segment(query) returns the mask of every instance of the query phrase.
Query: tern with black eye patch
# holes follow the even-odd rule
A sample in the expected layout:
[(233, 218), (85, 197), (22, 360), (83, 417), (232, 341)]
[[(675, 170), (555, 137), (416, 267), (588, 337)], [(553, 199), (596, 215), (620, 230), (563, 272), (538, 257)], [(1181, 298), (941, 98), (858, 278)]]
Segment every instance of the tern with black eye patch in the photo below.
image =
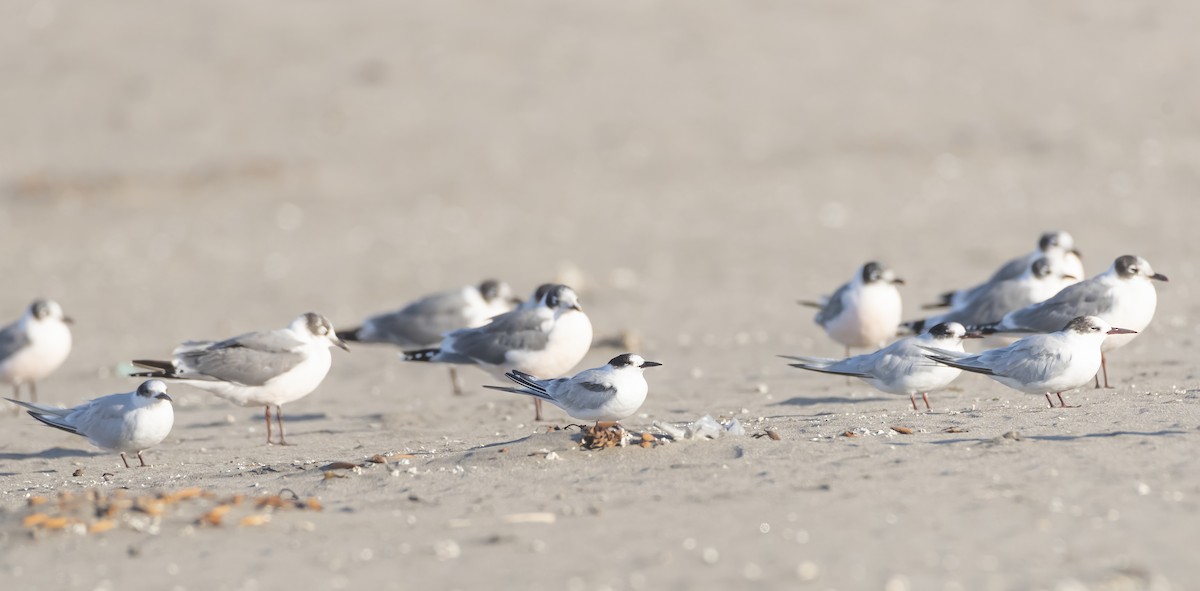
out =
[(37, 382), (47, 377), (65, 361), (72, 348), (72, 336), (69, 326), (73, 321), (65, 315), (58, 303), (47, 299), (36, 299), (18, 320), (0, 329), (0, 381), (13, 385), (13, 398), (19, 398), (21, 386), (26, 386), (29, 392), (30, 402), (37, 402)]
[(901, 296), (896, 286), (905, 284), (892, 270), (877, 262), (868, 262), (862, 266), (851, 280), (840, 286), (832, 295), (822, 298), (819, 302), (801, 301), (802, 305), (820, 308), (813, 320), (835, 341), (845, 346), (847, 358), (851, 348), (871, 347), (878, 348), (895, 336), (901, 320), (902, 308)]
[(118, 452), (126, 468), (130, 467), (125, 453), (136, 453), (142, 467), (147, 466), (141, 453), (166, 439), (173, 426), (173, 409), (166, 384), (159, 380), (146, 380), (134, 392), (114, 394), (98, 398), (71, 408), (56, 407), (7, 399), (27, 409), (29, 415), (48, 426), (87, 438), (91, 444), (105, 450)]
[(275, 406), (280, 445), (287, 445), (284, 435), (281, 406), (304, 397), (316, 389), (328, 373), (331, 363), (330, 347), (335, 346), (348, 350), (344, 342), (337, 336), (331, 323), (322, 315), (310, 312), (297, 317), (287, 328), (245, 334), (222, 341), (188, 341), (175, 348), (172, 361), (134, 360), (135, 365), (153, 370), (131, 374), (132, 376), (179, 380), (241, 406), (263, 406), (265, 410), (267, 443), (271, 445), (271, 407)]
[(919, 346), (926, 345), (959, 352), (963, 351), (962, 339), (969, 338), (963, 325), (955, 322), (937, 324), (921, 336), (903, 338), (875, 352), (839, 360), (815, 357), (781, 355), (780, 357), (798, 362), (790, 366), (817, 372), (857, 377), (879, 390), (887, 393), (909, 395), (913, 410), (917, 410), (915, 399), (916, 393), (921, 395), (927, 409), (931, 409), (927, 393), (946, 387), (961, 374), (961, 370), (930, 362), (926, 357), (926, 351)]
[(648, 385), (643, 374), (644, 369), (662, 365), (658, 362), (648, 361), (636, 354), (628, 353), (616, 356), (602, 367), (585, 370), (569, 378), (541, 379), (521, 371), (510, 371), (504, 375), (520, 387), (516, 388), (500, 386), (484, 386), (490, 389), (531, 396), (554, 404), (575, 419), (590, 421), (619, 421), (635, 414), (644, 402), (648, 391)]
[(1116, 259), (1106, 271), (1092, 278), (1066, 287), (1050, 299), (1011, 312), (997, 323), (967, 328), (987, 334), (1000, 333), (1047, 333), (1059, 330), (1071, 320), (1080, 316), (1097, 316), (1110, 324), (1128, 329), (1130, 332), (1114, 334), (1104, 339), (1101, 349), (1101, 364), (1096, 376), (1096, 387), (1100, 388), (1100, 374), (1103, 374), (1105, 388), (1109, 388), (1106, 353), (1126, 345), (1148, 326), (1155, 313), (1157, 301), (1155, 282), (1167, 282), (1167, 277), (1154, 271), (1149, 262), (1139, 256), (1125, 255)]
[(1061, 278), (1057, 291), (1086, 277), (1081, 259), (1082, 255), (1076, 247), (1072, 235), (1064, 231), (1053, 231), (1044, 233), (1039, 237), (1037, 248), (1029, 254), (1009, 260), (1003, 265), (986, 281), (970, 288), (948, 291), (942, 294), (936, 303), (922, 305), (922, 309), (932, 309), (948, 307), (957, 308), (963, 306), (965, 302), (978, 296), (978, 292), (992, 288), (998, 283), (1019, 277), (1039, 258), (1046, 258), (1051, 264), (1053, 269), (1060, 274)]
[[(408, 361), (475, 365), (500, 380), (510, 371), (552, 378), (564, 375), (581, 361), (591, 347), (592, 325), (579, 303), (577, 294), (567, 285), (554, 285), (546, 290), (536, 307), (524, 307), (496, 317), (490, 323), (477, 328), (463, 329), (449, 333), (439, 347), (405, 352), (403, 358)], [(535, 398), (535, 420), (542, 420), (541, 400)]]
[[(482, 326), (496, 316), (513, 310), (521, 301), (515, 298), (509, 284), (489, 278), (479, 284), (430, 294), (408, 304), (399, 310), (369, 317), (358, 327), (339, 332), (338, 337), (349, 342), (380, 343), (392, 344), (407, 349), (433, 347), (441, 343), (446, 333), (461, 329)], [(452, 389), (455, 394), (461, 394), (462, 390), (455, 367), (451, 365), (450, 372)]]
[(1083, 386), (1095, 376), (1101, 365), (1101, 348), (1106, 339), (1115, 335), (1133, 335), (1134, 331), (1123, 328), (1115, 328), (1101, 318), (1094, 316), (1083, 316), (1072, 319), (1065, 327), (1052, 333), (1027, 336), (1006, 347), (993, 349), (977, 354), (970, 354), (921, 345), (930, 359), (948, 366), (985, 375), (1013, 389), (1032, 394), (1044, 394), (1050, 407), (1054, 407), (1050, 394), (1056, 394), (1062, 407), (1066, 407), (1062, 392)]

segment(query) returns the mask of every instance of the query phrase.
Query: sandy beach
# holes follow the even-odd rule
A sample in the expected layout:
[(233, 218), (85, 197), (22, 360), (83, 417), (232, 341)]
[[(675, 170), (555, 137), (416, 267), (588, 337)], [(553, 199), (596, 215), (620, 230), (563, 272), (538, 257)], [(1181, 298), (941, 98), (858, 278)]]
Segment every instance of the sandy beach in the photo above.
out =
[[(137, 387), (123, 372), (132, 358), (164, 358), (178, 342), (281, 327), (310, 309), (345, 327), (430, 292), (498, 277), (525, 295), (547, 280), (577, 287), (597, 340), (579, 369), (601, 365), (628, 347), (656, 362), (646, 403), (626, 427), (657, 434), (651, 423), (738, 418), (747, 436), (584, 451), (561, 410), (534, 424), (528, 399), (481, 388), (493, 380), (466, 367), (464, 396), (451, 395), (444, 368), (401, 362), (394, 347), (361, 345), (333, 353), (333, 368), (316, 393), (284, 407), (290, 447), (265, 446), (262, 409), (239, 408), (181, 383), (170, 385), (176, 416), (171, 437), (144, 455), (153, 467), (125, 469), (117, 456), (12, 412), (0, 413), (0, 587), (7, 589), (565, 589), (1188, 590), (1200, 576), (1193, 554), (1200, 515), (1200, 378), (1196, 369), (1200, 134), (1194, 4), (761, 2), (464, 3), (97, 2), (15, 1), (0, 6), (0, 253), (0, 322), (14, 320), (35, 296), (54, 297), (76, 321), (72, 355), (39, 389), (42, 401), (65, 405)], [(945, 289), (973, 284), (1054, 228), (1072, 232), (1093, 275), (1124, 253), (1142, 255), (1167, 277), (1151, 327), (1108, 359), (1113, 390), (1078, 389), (1064, 396), (1078, 408), (1047, 409), (1045, 401), (973, 374), (932, 395), (929, 413), (857, 381), (794, 370), (776, 355), (841, 355), (797, 301), (832, 291), (868, 259), (884, 260), (902, 276), (906, 318)], [(143, 499), (191, 489), (201, 496), (123, 511), (111, 530), (86, 532), (95, 512), (62, 529), (29, 526), (29, 516), (105, 499)], [(219, 526), (198, 522), (221, 504), (233, 507)], [(256, 507), (263, 495), (280, 495), (287, 507)]]

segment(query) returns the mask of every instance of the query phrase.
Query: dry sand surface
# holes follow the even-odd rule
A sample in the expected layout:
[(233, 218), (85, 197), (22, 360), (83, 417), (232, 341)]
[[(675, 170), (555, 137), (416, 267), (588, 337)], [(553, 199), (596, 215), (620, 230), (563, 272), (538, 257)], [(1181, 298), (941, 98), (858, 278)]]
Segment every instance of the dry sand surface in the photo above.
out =
[[(14, 318), (35, 295), (54, 296), (76, 320), (74, 352), (41, 389), (43, 400), (67, 404), (136, 386), (118, 367), (133, 357), (162, 357), (179, 341), (281, 326), (312, 309), (345, 326), (431, 291), (499, 276), (523, 292), (555, 277), (577, 285), (600, 340), (629, 331), (646, 357), (666, 364), (647, 373), (652, 392), (630, 428), (734, 415), (754, 434), (774, 426), (780, 435), (581, 452), (562, 412), (534, 425), (527, 400), (483, 389), (485, 374), (464, 369), (468, 393), (454, 398), (441, 368), (402, 363), (388, 346), (334, 350), (333, 370), (315, 394), (285, 407), (292, 447), (265, 446), (261, 410), (235, 407), (184, 385), (173, 385), (177, 422), (169, 439), (145, 454), (154, 467), (124, 470), (118, 458), (14, 413), (0, 416), (0, 587), (6, 589), (611, 589), (770, 588), (823, 589), (1193, 589), (1198, 578), (1200, 396), (1196, 368), (1200, 133), (1195, 2), (600, 2), (67, 2), (14, 0), (0, 5), (0, 277), (0, 313)], [(944, 288), (969, 284), (1058, 227), (1073, 232), (1093, 273), (1125, 253), (1141, 254), (1168, 276), (1153, 325), (1109, 362), (1115, 389), (1071, 391), (1065, 410), (974, 375), (933, 396), (934, 411), (913, 413), (907, 400), (838, 378), (791, 370), (776, 354), (839, 354), (795, 301), (829, 291), (871, 257), (888, 261), (905, 279), (906, 316)], [(28, 498), (91, 491), (136, 495), (193, 488), (250, 499), (288, 489), (324, 510), (280, 510), (258, 527), (237, 525), (252, 510), (240, 505), (219, 528), (194, 524), (217, 500), (194, 498), (124, 520), (108, 533), (27, 530)], [(580, 366), (596, 366), (622, 351), (600, 343)], [(331, 478), (320, 468), (338, 460), (368, 465)]]

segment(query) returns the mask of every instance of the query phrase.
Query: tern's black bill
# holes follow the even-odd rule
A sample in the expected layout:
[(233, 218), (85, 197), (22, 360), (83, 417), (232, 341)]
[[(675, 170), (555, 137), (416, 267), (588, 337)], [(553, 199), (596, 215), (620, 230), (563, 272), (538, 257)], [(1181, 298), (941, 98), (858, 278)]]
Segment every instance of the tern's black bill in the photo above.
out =
[(644, 361), (641, 367), (645, 368), (650, 367), (655, 367), (660, 366), (663, 364), (662, 363), (650, 361)]
[(1105, 333), (1109, 335), (1124, 334), (1135, 334), (1138, 332), (1133, 330), (1121, 328), (1113, 328)]
[(1156, 273), (1150, 277), (1151, 279), (1164, 282), (1169, 282), (1169, 279), (1164, 275), (1160, 273)]

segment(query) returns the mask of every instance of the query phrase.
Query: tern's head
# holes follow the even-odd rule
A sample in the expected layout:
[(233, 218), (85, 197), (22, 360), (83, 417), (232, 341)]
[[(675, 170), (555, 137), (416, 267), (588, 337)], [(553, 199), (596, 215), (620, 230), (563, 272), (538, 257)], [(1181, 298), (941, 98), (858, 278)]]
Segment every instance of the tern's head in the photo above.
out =
[(1107, 322), (1101, 318), (1094, 316), (1081, 316), (1073, 319), (1062, 331), (1069, 334), (1084, 335), (1094, 335), (1102, 338), (1107, 335), (1118, 334), (1135, 334), (1136, 331), (1120, 328), (1114, 328)]
[(1119, 278), (1127, 280), (1141, 278), (1166, 282), (1169, 279), (1164, 275), (1154, 272), (1148, 261), (1138, 256), (1132, 255), (1124, 255), (1115, 260), (1112, 268)]
[(630, 353), (626, 353), (618, 356), (609, 361), (608, 365), (616, 369), (633, 368), (641, 370), (647, 368), (661, 366), (661, 363), (646, 360), (637, 354)]
[[(1055, 266), (1048, 257), (1040, 257), (1031, 264), (1029, 272), (1032, 277), (1039, 280), (1050, 278), (1056, 274)], [(1059, 273), (1057, 278), (1068, 280), (1078, 280), (1080, 278), (1064, 273)]]
[(576, 292), (568, 286), (559, 284), (550, 287), (542, 297), (541, 302), (544, 306), (555, 312), (556, 315), (571, 310), (578, 311), (582, 311)]
[(1072, 235), (1064, 231), (1051, 231), (1041, 235), (1038, 242), (1038, 247), (1041, 252), (1048, 252), (1058, 249), (1065, 251), (1075, 252), (1075, 243)]
[(137, 396), (145, 398), (171, 401), (171, 399), (167, 394), (167, 385), (161, 380), (154, 379), (143, 382), (136, 391)]
[(73, 323), (73, 320), (65, 315), (60, 305), (56, 302), (49, 299), (39, 298), (31, 303), (28, 309), (27, 313), (29, 317), (38, 322), (53, 321), (63, 322), (69, 324)]
[(957, 322), (944, 322), (936, 325), (929, 329), (927, 333), (931, 340), (938, 341), (958, 342), (967, 337), (968, 333), (964, 325)]
[(507, 283), (492, 279), (488, 279), (479, 284), (477, 288), (484, 301), (490, 304), (495, 303), (509, 303), (515, 305), (521, 302), (514, 297), (511, 287)]
[(538, 286), (528, 300), (521, 305), (524, 307), (532, 307), (538, 305), (544, 298), (548, 291), (555, 287), (556, 284), (550, 283), (545, 283)]
[(331, 346), (336, 346), (345, 350), (349, 350), (345, 343), (337, 336), (331, 322), (321, 314), (310, 312), (302, 315), (292, 322), (290, 328), (295, 332), (301, 335), (305, 335), (315, 341), (324, 343)]
[(896, 276), (893, 270), (878, 262), (872, 261), (862, 266), (860, 273), (860, 279), (863, 284), (871, 284), (879, 282), (903, 285), (904, 281)]

